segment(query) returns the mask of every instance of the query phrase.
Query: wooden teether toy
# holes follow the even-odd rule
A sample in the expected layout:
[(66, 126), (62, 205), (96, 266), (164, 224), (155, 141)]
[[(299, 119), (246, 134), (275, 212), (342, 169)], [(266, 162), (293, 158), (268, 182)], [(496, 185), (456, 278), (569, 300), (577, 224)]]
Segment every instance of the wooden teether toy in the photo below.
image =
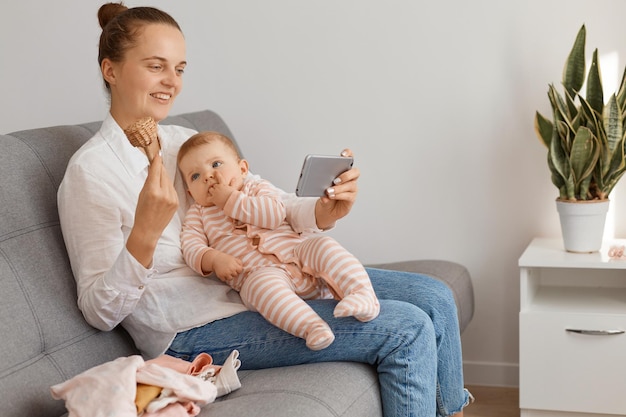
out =
[(150, 163), (153, 161), (155, 155), (153, 146), (149, 146), (154, 142), (157, 141), (157, 125), (153, 118), (148, 116), (138, 120), (125, 129), (124, 132), (131, 144), (136, 147), (140, 147), (144, 149)]

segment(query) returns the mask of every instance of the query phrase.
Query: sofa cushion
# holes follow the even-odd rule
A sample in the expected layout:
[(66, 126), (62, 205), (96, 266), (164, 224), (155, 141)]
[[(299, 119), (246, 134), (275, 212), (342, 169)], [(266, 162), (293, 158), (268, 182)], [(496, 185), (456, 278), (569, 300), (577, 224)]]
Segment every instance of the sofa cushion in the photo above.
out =
[(239, 374), (242, 385), (240, 389), (217, 401), (204, 407), (203, 414), (225, 417), (237, 417), (249, 415), (275, 417), (314, 417), (351, 416), (365, 417), (382, 415), (382, 411), (376, 373), (373, 367), (364, 364), (328, 362), (328, 363), (310, 364), (256, 371), (240, 371)]
[(68, 159), (90, 133), (78, 127), (61, 127), (20, 132), (0, 137), (0, 177), (2, 181), (0, 196), (3, 212), (0, 222), (0, 335), (0, 345), (3, 353), (0, 357), (0, 392), (4, 402), (2, 416), (24, 415), (51, 416), (62, 414), (65, 409), (62, 402), (53, 401), (49, 392), (49, 387), (107, 359), (134, 353), (135, 349), (129, 338), (122, 329), (106, 334), (100, 333), (86, 323), (76, 305), (76, 288), (67, 257), (57, 216), (56, 190), (62, 178)]

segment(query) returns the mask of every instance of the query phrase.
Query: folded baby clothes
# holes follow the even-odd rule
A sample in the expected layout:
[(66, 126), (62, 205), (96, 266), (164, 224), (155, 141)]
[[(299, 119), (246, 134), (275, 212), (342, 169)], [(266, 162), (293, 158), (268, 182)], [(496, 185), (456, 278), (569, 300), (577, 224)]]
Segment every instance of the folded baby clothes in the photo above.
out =
[(135, 403), (138, 415), (142, 414), (148, 404), (157, 397), (158, 397), (163, 389), (162, 387), (147, 384), (137, 383), (137, 388), (136, 392)]
[(137, 409), (135, 404), (137, 383), (164, 388), (161, 392), (167, 391), (169, 396), (175, 398), (177, 403), (181, 404), (189, 416), (198, 415), (199, 407), (215, 400), (217, 393), (217, 389), (213, 383), (196, 377), (154, 364), (146, 364), (140, 356), (135, 355), (128, 357), (123, 357), (92, 368), (63, 383), (51, 387), (52, 396), (56, 399), (64, 399), (70, 417), (107, 417), (113, 415), (117, 417), (137, 417)]
[(89, 369), (65, 382), (51, 386), (52, 398), (65, 400), (65, 405), (69, 413), (69, 417), (103, 417), (114, 415), (121, 417), (136, 417), (137, 413), (134, 401), (136, 389), (136, 376), (137, 370), (144, 362), (141, 356), (136, 355), (128, 357), (123, 357)]
[(239, 351), (233, 350), (217, 374), (213, 382), (217, 389), (217, 397), (220, 397), (238, 389), (242, 387), (237, 372), (241, 365), (241, 361), (239, 359)]
[(218, 390), (217, 397), (225, 395), (241, 387), (237, 372), (241, 365), (239, 358), (239, 351), (233, 350), (223, 365), (215, 365), (211, 356), (206, 353), (201, 353), (191, 362), (186, 361), (169, 355), (162, 355), (154, 359), (146, 361), (146, 364), (154, 363), (189, 375), (198, 376), (215, 384)]
[[(237, 374), (237, 371), (241, 365), (239, 358), (239, 351), (233, 350), (222, 366), (213, 365), (211, 356), (207, 354), (203, 353), (199, 355), (190, 363), (167, 355), (163, 355), (149, 362), (163, 366), (169, 366), (180, 371), (188, 372), (192, 376), (212, 384), (216, 387), (216, 397), (220, 397), (240, 388), (241, 384)], [(180, 401), (176, 393), (168, 389), (163, 389), (158, 397), (151, 401), (146, 407), (146, 417), (153, 413), (163, 410), (171, 404)]]

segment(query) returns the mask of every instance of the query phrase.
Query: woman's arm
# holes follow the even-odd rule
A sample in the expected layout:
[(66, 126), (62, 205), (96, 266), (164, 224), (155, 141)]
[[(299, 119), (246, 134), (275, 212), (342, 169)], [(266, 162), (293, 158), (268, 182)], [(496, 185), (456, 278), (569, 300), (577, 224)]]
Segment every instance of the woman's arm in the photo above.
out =
[[(115, 173), (99, 172), (97, 176), (89, 170), (92, 160), (82, 164), (70, 163), (58, 193), (59, 214), (63, 235), (77, 285), (79, 307), (88, 322), (100, 330), (111, 330), (134, 310), (154, 272), (150, 267), (158, 239), (162, 231), (151, 230), (145, 225), (152, 224), (156, 229), (165, 221), (157, 219), (166, 217), (164, 207), (154, 201), (154, 194), (148, 199), (146, 189), (155, 185), (154, 173), (158, 173), (158, 184), (165, 184), (157, 167), (149, 169), (152, 179), (147, 179), (138, 201), (132, 195), (135, 184), (130, 182), (126, 184), (116, 182)], [(142, 245), (141, 250), (133, 243), (131, 236)], [(128, 178), (125, 174), (119, 174), (124, 178)], [(143, 219), (135, 223), (135, 218)]]
[(113, 197), (116, 193), (105, 184), (78, 166), (70, 166), (59, 189), (58, 196), (59, 213), (61, 226), (72, 269), (77, 283), (78, 305), (88, 323), (101, 330), (111, 330), (132, 312), (149, 278), (149, 271), (142, 265), (126, 250), (124, 234), (124, 220), (133, 216), (125, 207), (117, 207), (111, 204)]
[(163, 164), (161, 156), (157, 154), (150, 165), (146, 181), (139, 195), (132, 229), (125, 246), (134, 258), (146, 268), (151, 266), (156, 247), (165, 227), (169, 224), (178, 206), (178, 196)]

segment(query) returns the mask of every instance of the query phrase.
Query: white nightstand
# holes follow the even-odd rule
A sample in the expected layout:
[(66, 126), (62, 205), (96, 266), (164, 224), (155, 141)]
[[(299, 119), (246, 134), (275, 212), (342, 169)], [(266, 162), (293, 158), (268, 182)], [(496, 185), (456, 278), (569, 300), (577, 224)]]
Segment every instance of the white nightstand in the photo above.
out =
[(520, 400), (521, 416), (531, 417), (592, 417), (626, 415), (626, 322), (626, 260), (613, 260), (608, 257), (609, 245), (626, 245), (626, 240), (614, 240), (604, 245), (600, 252), (589, 254), (568, 253), (563, 248), (562, 239), (537, 239), (532, 241), (519, 260), (520, 272)]

